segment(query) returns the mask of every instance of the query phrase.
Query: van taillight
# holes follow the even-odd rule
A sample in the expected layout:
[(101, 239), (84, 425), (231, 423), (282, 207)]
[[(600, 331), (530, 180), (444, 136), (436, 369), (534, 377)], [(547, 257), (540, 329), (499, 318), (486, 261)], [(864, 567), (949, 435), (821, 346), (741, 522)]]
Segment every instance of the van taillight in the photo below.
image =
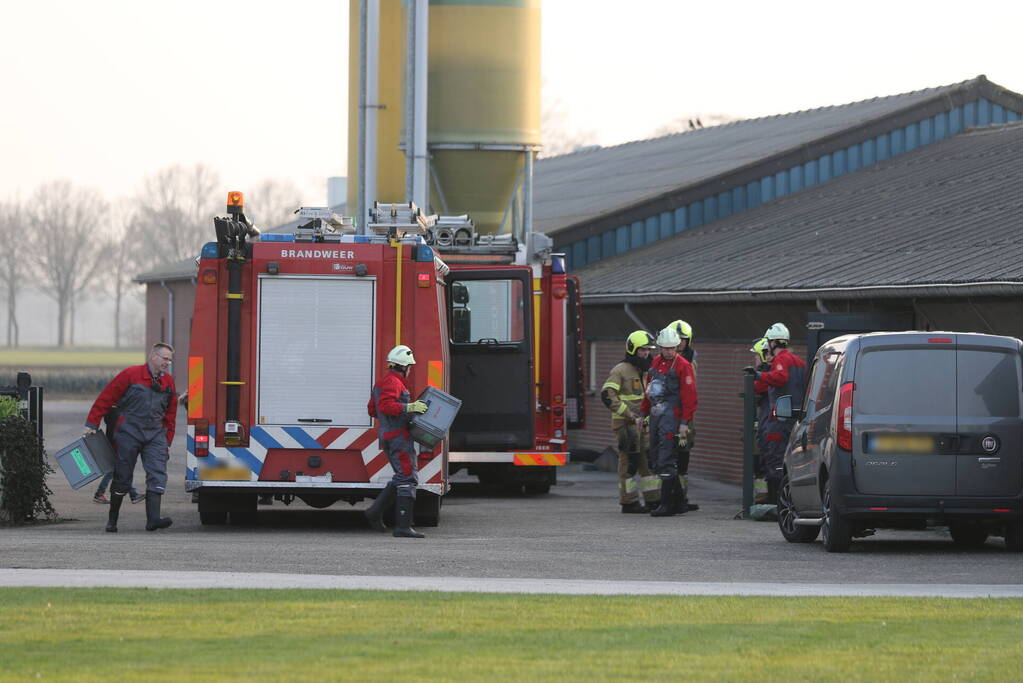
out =
[(195, 456), (200, 457), (208, 456), (209, 452), (209, 420), (200, 420), (195, 423), (195, 435), (194, 439), (195, 445)]
[(853, 381), (843, 384), (840, 390), (838, 405), (838, 411), (836, 435), (838, 446), (843, 449), (848, 451), (852, 451), (852, 422), (853, 398), (855, 385)]

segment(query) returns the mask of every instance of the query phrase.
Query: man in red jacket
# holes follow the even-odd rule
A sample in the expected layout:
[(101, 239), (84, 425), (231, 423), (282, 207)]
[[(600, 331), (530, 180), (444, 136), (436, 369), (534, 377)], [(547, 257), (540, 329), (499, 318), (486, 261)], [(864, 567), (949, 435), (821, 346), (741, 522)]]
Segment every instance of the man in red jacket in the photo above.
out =
[(396, 497), (396, 522), (393, 536), (424, 539), (425, 535), (412, 528), (412, 518), (417, 482), (416, 450), (408, 426), (414, 415), (427, 412), (427, 405), (420, 401), (412, 401), (406, 380), (410, 368), (415, 362), (412, 351), (408, 346), (400, 345), (393, 348), (387, 356), (388, 372), (374, 385), (367, 409), (369, 415), (378, 419), (378, 431), (380, 447), (387, 455), (394, 472), (392, 479), (365, 513), (370, 525), (380, 531), (386, 530), (382, 519), (384, 510)]
[(676, 351), (682, 341), (676, 331), (669, 327), (661, 331), (656, 342), (660, 352), (648, 371), (648, 381), (645, 395), (640, 407), (641, 414), (649, 417), (650, 461), (661, 482), (661, 495), (660, 506), (651, 512), (651, 516), (669, 516), (677, 514), (681, 509), (683, 498), (675, 449), (676, 442), (685, 442), (697, 407), (697, 394), (695, 376), (691, 364)]
[(94, 433), (113, 406), (117, 405), (120, 411), (113, 438), (116, 458), (106, 532), (117, 532), (118, 516), (124, 497), (132, 488), (132, 478), (136, 462), (140, 455), (146, 475), (146, 506), (148, 531), (170, 527), (172, 519), (160, 517), (161, 498), (166, 489), (167, 480), (166, 467), (175, 430), (176, 392), (173, 377), (168, 371), (173, 358), (173, 347), (164, 343), (158, 343), (153, 346), (145, 364), (124, 369), (108, 384), (94, 402), (85, 422), (85, 434)]
[(765, 333), (771, 357), (770, 370), (755, 372), (755, 390), (766, 386), (769, 403), (769, 412), (766, 426), (762, 427), (766, 449), (762, 456), (761, 461), (768, 487), (768, 503), (777, 505), (777, 498), (783, 473), (784, 455), (793, 425), (793, 419), (778, 419), (775, 410), (777, 399), (782, 396), (791, 396), (794, 407), (802, 405), (805, 380), (806, 363), (789, 351), (790, 333), (783, 323), (775, 323)]

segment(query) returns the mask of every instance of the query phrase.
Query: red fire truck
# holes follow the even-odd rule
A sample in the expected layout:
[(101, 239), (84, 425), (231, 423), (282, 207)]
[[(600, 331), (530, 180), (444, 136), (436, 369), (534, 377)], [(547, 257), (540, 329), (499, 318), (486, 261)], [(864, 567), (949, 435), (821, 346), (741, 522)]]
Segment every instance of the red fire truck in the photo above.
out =
[(378, 208), (372, 234), (351, 234), (351, 226), (325, 209), (302, 209), (303, 223), (291, 234), (258, 234), (244, 214), (241, 193), (229, 193), (228, 216), (215, 219), (217, 241), (205, 245), (199, 258), (188, 370), (187, 490), (192, 492), (203, 524), (254, 523), (258, 502), (301, 500), (315, 508), (376, 497), (393, 474), (365, 408), (372, 384), (386, 369), (385, 354), (398, 343), (413, 347), (417, 362), (408, 376), (413, 396), (432, 385), (459, 398), (463, 404), (446, 440), (429, 449), (420, 446), (416, 525), (436, 526), (450, 473), (466, 467), (472, 474), (535, 492), (547, 491), (568, 454), (566, 429), (582, 424), (581, 324), (577, 283), (565, 275), (563, 258), (544, 247), (529, 255), (518, 240), (477, 237), (469, 227), (453, 228), (450, 222), (435, 225), (411, 204)]

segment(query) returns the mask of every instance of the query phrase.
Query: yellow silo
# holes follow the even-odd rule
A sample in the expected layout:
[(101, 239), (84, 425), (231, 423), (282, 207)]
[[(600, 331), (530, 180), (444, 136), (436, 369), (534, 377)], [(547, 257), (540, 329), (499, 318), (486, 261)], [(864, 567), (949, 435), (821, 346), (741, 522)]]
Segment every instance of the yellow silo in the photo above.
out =
[[(431, 213), (469, 213), (481, 234), (496, 233), (507, 210), (529, 150), (540, 145), (540, 0), (430, 0), (428, 62), (428, 148), (431, 159)], [(403, 139), (404, 62), (407, 38), (403, 0), (379, 0), (380, 18), (378, 96), (376, 199), (382, 202), (405, 202), (405, 157), (399, 146)], [(349, 214), (358, 206), (358, 142), (360, 74), (360, 0), (350, 0), (348, 191)]]
[(540, 0), (431, 0), (429, 20), (428, 143), (436, 178), (431, 180), (433, 211), (441, 209), (439, 188), (449, 212), (471, 214), (479, 233), (496, 233), (514, 190), (526, 156), (521, 149), (540, 145)]

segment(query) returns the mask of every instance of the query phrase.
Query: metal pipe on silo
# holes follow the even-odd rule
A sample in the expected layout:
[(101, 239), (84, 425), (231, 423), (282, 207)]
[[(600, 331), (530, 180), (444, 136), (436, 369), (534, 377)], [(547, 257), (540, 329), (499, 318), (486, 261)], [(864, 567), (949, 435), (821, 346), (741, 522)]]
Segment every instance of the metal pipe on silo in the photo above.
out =
[(406, 22), (407, 30), (405, 88), (405, 116), (406, 196), (425, 210), (429, 206), (427, 192), (429, 175), (427, 151), (427, 85), (428, 63), (428, 28), (429, 0), (409, 0), (406, 9)]
[(359, 214), (359, 229), (364, 235), (368, 224), (368, 212), (376, 198), (377, 150), (378, 71), (379, 49), (379, 0), (361, 0), (360, 19), (361, 92), (360, 101), (360, 162), (359, 185), (360, 189)]

